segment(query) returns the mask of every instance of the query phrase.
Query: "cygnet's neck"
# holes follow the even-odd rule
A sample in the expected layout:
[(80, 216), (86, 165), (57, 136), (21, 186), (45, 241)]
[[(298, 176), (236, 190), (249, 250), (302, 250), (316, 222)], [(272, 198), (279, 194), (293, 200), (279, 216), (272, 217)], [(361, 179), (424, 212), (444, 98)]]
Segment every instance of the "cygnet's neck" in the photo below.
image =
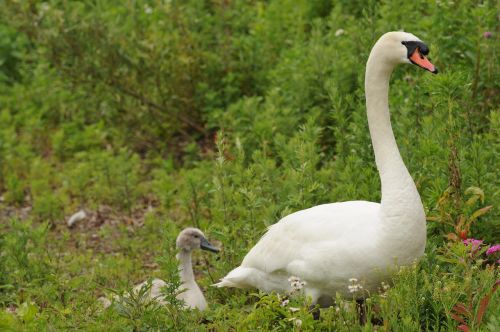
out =
[(181, 249), (177, 255), (178, 256), (176, 256), (180, 263), (179, 269), (180, 273), (180, 278), (183, 284), (184, 283), (189, 283), (194, 281), (194, 276), (192, 267), (191, 256), (191, 251), (185, 250), (186, 249)]

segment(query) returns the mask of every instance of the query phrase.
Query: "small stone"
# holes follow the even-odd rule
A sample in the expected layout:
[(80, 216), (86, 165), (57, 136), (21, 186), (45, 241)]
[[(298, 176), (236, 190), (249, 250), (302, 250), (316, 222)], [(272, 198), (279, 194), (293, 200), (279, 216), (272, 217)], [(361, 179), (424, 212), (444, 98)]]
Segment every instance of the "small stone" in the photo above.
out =
[(82, 220), (86, 218), (87, 216), (86, 212), (83, 210), (81, 210), (71, 216), (68, 220), (67, 223), (68, 227), (72, 227), (75, 223)]

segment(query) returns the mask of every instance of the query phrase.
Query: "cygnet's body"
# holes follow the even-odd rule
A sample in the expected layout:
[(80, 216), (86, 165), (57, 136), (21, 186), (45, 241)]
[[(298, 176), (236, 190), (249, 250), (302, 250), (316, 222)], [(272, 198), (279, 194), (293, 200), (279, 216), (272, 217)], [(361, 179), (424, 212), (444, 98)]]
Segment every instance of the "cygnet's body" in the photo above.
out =
[[(186, 308), (196, 308), (203, 312), (207, 307), (207, 303), (201, 290), (195, 280), (191, 260), (191, 252), (198, 248), (214, 252), (220, 251), (208, 242), (203, 233), (198, 228), (186, 228), (177, 236), (176, 245), (180, 252), (176, 256), (179, 261), (179, 270), (181, 283), (181, 290), (184, 290), (176, 298), (184, 301)], [(168, 284), (164, 281), (156, 278), (151, 281), (151, 287), (148, 294), (148, 299), (156, 301), (161, 304), (166, 304), (165, 299), (161, 292), (162, 288)], [(138, 292), (147, 285), (148, 281), (144, 281), (133, 288), (134, 293)], [(103, 303), (104, 307), (108, 307), (111, 303), (108, 299), (104, 298), (98, 299)]]

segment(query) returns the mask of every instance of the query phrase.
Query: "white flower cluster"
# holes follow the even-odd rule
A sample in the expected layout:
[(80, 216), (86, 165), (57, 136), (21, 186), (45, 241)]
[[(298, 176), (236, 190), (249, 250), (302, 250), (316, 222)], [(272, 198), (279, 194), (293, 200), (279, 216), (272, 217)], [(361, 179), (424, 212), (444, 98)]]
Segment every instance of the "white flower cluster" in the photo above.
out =
[(335, 36), (337, 37), (342, 35), (346, 32), (345, 31), (344, 29), (338, 29), (337, 31), (336, 29)]
[(381, 285), (378, 289), (379, 292), (381, 297), (383, 298), (387, 297), (387, 292), (390, 288), (390, 285), (382, 281), (381, 284)]
[(355, 293), (362, 290), (363, 289), (362, 285), (358, 283), (358, 279), (354, 278), (350, 278), (349, 281), (348, 289), (350, 293)]
[(302, 320), (295, 317), (290, 317), (292, 318), (288, 318), (287, 320), (294, 323), (295, 327), (297, 327), (300, 331), (300, 329), (302, 326)]
[(298, 328), (300, 329), (302, 325), (302, 320), (294, 317), (293, 317), (289, 319), (289, 321), (293, 321), (294, 325)]
[(147, 5), (144, 5), (144, 12), (149, 15), (150, 14), (154, 13), (153, 12), (153, 8)]
[(289, 281), (292, 288), (292, 292), (295, 291), (301, 290), (307, 283), (305, 281), (301, 281), (299, 277), (293, 276), (292, 276), (288, 278), (288, 282)]

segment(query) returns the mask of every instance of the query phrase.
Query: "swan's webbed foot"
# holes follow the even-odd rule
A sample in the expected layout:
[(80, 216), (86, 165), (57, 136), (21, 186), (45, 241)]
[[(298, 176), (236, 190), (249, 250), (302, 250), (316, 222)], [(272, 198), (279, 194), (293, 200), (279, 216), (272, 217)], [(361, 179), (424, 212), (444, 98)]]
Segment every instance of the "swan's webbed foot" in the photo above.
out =
[(320, 318), (320, 309), (317, 305), (311, 304), (308, 309), (311, 313), (313, 317), (314, 320), (319, 320)]
[(359, 324), (363, 326), (366, 324), (366, 304), (364, 299), (357, 299), (356, 302), (356, 306), (359, 317)]
[(372, 309), (372, 311), (375, 315), (371, 317), (371, 321), (372, 325), (384, 326), (383, 320), (380, 316), (381, 310), (380, 306), (378, 305), (374, 305)]

